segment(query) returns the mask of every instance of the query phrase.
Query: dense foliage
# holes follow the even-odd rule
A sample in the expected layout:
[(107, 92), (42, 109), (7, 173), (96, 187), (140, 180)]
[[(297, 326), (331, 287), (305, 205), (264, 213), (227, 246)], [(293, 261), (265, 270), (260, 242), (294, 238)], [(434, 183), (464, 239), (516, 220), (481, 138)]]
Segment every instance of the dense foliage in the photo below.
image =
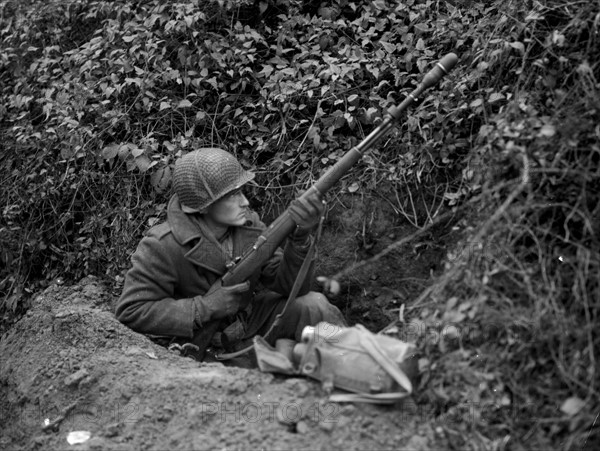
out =
[(469, 228), (462, 247), (454, 251), (438, 284), (427, 293), (433, 303), (412, 310), (420, 334), (457, 325), (459, 331), (421, 341), (428, 375), (422, 400), (441, 406), (435, 415), (450, 415), (443, 426), (459, 447), (501, 448), (510, 443), (572, 448), (599, 440), (592, 407), (599, 405), (597, 360), (600, 263), (599, 147), (600, 129), (600, 8), (592, 2), (530, 1), (328, 1), (270, 0), (122, 1), (1, 1), (0, 28), (0, 107), (2, 198), (0, 289), (3, 313), (23, 311), (27, 293), (59, 277), (75, 280), (86, 274), (104, 275), (118, 281), (143, 230), (163, 217), (175, 158), (197, 146), (224, 145), (259, 174), (254, 206), (271, 217), (373, 128), (385, 111), (403, 97), (439, 57), (453, 50), (461, 63), (434, 93), (428, 93), (379, 149), (375, 149), (340, 185), (338, 192), (369, 193), (387, 198), (398, 213), (418, 228), (429, 222), (443, 208), (462, 206)]

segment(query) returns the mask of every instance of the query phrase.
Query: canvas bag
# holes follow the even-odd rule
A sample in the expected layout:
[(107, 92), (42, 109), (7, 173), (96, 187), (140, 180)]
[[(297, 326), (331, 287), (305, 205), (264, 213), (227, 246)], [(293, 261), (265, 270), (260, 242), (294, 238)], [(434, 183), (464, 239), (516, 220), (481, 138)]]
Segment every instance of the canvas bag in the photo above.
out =
[(259, 368), (264, 371), (307, 376), (320, 381), (329, 394), (335, 389), (341, 389), (352, 393), (335, 393), (330, 395), (329, 400), (336, 402), (348, 402), (393, 403), (412, 394), (414, 385), (411, 380), (417, 373), (416, 346), (391, 337), (374, 334), (361, 325), (350, 327), (343, 327), (320, 321), (315, 327), (305, 327), (302, 336), (302, 342), (295, 345), (291, 357), (272, 348), (262, 337), (255, 337), (254, 345)]

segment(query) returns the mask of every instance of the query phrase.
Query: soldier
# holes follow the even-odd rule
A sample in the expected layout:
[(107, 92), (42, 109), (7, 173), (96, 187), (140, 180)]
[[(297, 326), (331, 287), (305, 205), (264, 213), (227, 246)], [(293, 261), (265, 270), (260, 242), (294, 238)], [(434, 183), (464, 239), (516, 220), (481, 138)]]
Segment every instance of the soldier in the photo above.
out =
[[(163, 344), (193, 343), (200, 350), (193, 356), (202, 360), (210, 341), (228, 351), (237, 350), (257, 334), (263, 335), (272, 325), (276, 315), (282, 311), (311, 242), (311, 233), (323, 212), (323, 202), (316, 193), (303, 201), (295, 200), (288, 210), (298, 228), (288, 237), (284, 250), (280, 249), (244, 283), (223, 287), (220, 280), (229, 267), (249, 247), (253, 245), (265, 226), (256, 213), (249, 210), (249, 203), (242, 190), (244, 185), (254, 178), (254, 173), (244, 170), (232, 154), (217, 148), (203, 148), (188, 153), (176, 162), (173, 178), (174, 193), (169, 202), (166, 221), (149, 230), (132, 257), (132, 266), (126, 275), (124, 288), (116, 307), (117, 319), (135, 331), (146, 334)], [(323, 294), (309, 291), (313, 273), (310, 268), (296, 299), (292, 301), (268, 339), (272, 345), (277, 338), (289, 338), (299, 341), (304, 327), (323, 321), (339, 325), (345, 324), (342, 314)]]

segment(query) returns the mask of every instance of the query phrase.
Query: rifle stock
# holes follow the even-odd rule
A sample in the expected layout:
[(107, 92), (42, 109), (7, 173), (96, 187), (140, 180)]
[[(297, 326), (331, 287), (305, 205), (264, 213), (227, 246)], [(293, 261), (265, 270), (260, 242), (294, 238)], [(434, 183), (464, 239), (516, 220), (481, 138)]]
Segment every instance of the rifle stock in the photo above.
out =
[[(403, 101), (400, 105), (390, 108), (377, 128), (372, 131), (362, 142), (352, 148), (305, 192), (300, 197), (308, 196), (310, 192), (317, 191), (323, 195), (371, 148), (392, 128), (395, 122), (400, 119), (401, 113), (413, 103), (424, 91), (433, 86), (456, 65), (458, 58), (453, 52), (442, 58), (424, 77), (422, 81)], [(223, 276), (222, 281), (223, 286), (229, 286), (241, 283), (248, 279), (252, 273), (271, 257), (277, 248), (294, 229), (296, 225), (286, 209), (261, 235), (255, 243), (229, 271)]]

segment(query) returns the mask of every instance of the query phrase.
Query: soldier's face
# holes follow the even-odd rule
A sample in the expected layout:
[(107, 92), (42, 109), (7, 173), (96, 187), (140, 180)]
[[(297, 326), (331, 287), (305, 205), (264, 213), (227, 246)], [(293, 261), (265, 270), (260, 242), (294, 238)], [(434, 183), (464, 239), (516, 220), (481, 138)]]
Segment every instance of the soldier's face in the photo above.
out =
[(209, 206), (206, 213), (206, 219), (220, 226), (240, 226), (246, 224), (249, 204), (248, 200), (243, 193), (241, 188), (230, 193)]

